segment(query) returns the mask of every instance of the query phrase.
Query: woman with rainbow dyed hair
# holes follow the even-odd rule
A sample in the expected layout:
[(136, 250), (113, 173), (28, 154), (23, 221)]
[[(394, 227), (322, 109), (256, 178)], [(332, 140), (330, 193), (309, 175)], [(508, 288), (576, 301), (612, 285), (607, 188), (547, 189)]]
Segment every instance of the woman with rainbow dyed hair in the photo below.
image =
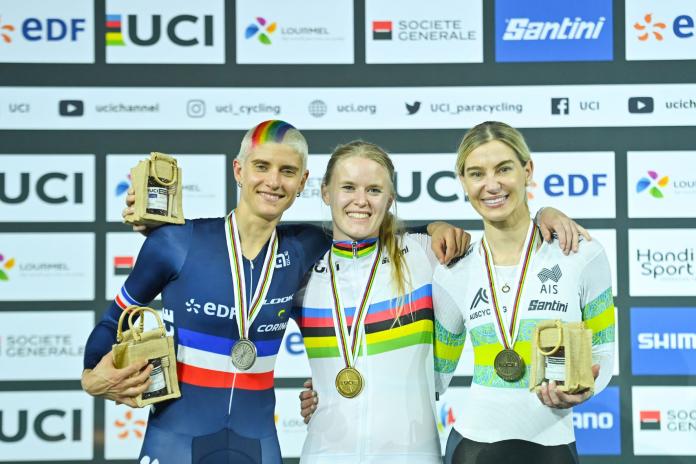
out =
[(279, 224), (281, 216), (303, 189), (307, 176), (307, 144), (301, 133), (285, 121), (271, 120), (263, 122), (246, 132), (232, 170), (240, 190), (236, 209), (223, 218), (187, 220), (183, 226), (166, 225), (150, 231), (133, 270), (87, 342), (82, 380), (83, 389), (92, 395), (135, 406), (134, 397), (153, 389), (153, 368), (146, 360), (123, 369), (115, 369), (111, 353), (120, 314), (131, 305), (146, 305), (161, 293), (164, 307), (162, 317), (176, 344), (181, 398), (155, 405), (151, 412), (139, 462), (168, 464), (211, 463), (278, 463), (282, 461), (274, 421), (273, 369), (276, 357), (290, 313), (288, 303), (300, 285), (304, 274), (329, 246), (330, 242), (319, 227)]

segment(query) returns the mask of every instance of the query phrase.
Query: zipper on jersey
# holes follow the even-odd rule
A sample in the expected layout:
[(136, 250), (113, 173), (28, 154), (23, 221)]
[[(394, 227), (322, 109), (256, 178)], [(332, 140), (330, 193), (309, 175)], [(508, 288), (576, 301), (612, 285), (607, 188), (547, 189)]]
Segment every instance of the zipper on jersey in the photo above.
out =
[(353, 259), (357, 258), (358, 254), (358, 245), (357, 241), (352, 241), (351, 245), (352, 247), (352, 251)]

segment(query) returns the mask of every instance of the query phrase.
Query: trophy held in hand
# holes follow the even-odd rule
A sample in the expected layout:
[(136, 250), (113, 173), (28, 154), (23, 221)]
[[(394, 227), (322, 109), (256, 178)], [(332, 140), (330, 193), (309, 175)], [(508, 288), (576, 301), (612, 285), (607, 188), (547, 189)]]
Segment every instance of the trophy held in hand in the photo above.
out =
[(184, 220), (182, 205), (182, 183), (181, 168), (178, 167), (176, 159), (164, 153), (152, 152), (149, 159), (140, 161), (131, 171), (132, 186), (135, 193), (135, 202), (133, 206), (134, 213), (124, 216), (125, 222), (129, 224), (150, 226), (164, 223), (183, 224)]

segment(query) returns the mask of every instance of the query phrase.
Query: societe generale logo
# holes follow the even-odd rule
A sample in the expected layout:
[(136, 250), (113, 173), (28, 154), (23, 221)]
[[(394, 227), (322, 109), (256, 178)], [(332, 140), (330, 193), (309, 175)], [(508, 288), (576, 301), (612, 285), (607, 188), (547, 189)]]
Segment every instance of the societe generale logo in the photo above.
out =
[(653, 22), (653, 17), (652, 13), (646, 13), (643, 18), (643, 22), (638, 22), (634, 23), (633, 27), (638, 33), (637, 40), (646, 41), (652, 37), (658, 41), (663, 41), (664, 39), (663, 33), (667, 26), (664, 22)]

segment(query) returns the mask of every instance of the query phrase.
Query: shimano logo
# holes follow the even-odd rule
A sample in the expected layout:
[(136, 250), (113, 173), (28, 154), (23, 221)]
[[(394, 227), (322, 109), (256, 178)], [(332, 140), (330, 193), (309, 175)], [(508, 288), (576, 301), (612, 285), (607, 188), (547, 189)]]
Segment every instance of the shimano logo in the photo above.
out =
[(577, 429), (611, 429), (614, 424), (614, 419), (612, 414), (608, 412), (603, 412), (599, 413), (593, 412), (574, 412), (572, 416), (573, 418), (573, 426)]
[(511, 18), (507, 20), (507, 26), (502, 38), (505, 41), (542, 41), (549, 40), (553, 41), (560, 40), (593, 40), (598, 39), (602, 31), (606, 18), (602, 16), (596, 21), (585, 21), (579, 17), (572, 18), (568, 17), (564, 17), (561, 22), (551, 21), (532, 21), (528, 18)]
[(257, 332), (261, 333), (270, 332), (280, 331), (285, 330), (286, 326), (287, 326), (287, 322), (281, 322), (283, 323), (267, 324), (263, 324), (258, 327)]
[(198, 314), (202, 312), (205, 315), (228, 319), (232, 319), (236, 312), (234, 307), (229, 307), (225, 305), (211, 302), (206, 302), (202, 304), (196, 302), (195, 298), (191, 298), (185, 302), (186, 311), (191, 313)]
[(638, 333), (638, 348), (645, 350), (673, 349), (684, 350), (691, 350), (696, 349), (696, 333)]

